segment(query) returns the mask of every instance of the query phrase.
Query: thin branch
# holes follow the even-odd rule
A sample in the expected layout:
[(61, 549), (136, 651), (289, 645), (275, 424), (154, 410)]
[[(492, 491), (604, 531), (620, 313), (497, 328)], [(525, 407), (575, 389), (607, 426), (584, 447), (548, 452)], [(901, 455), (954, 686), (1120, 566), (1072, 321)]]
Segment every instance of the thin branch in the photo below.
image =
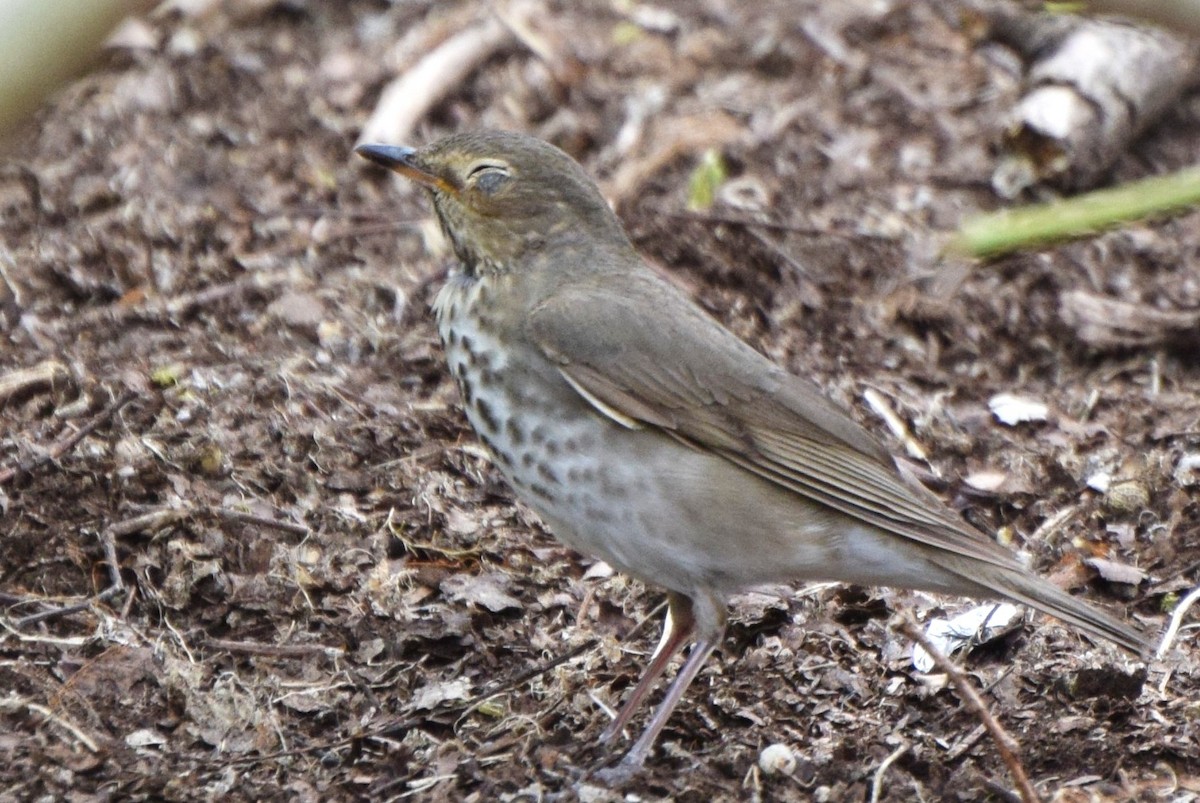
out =
[(0, 709), (5, 709), (13, 711), (23, 708), (37, 714), (71, 734), (75, 739), (91, 753), (99, 753), (99, 747), (94, 739), (84, 732), (76, 725), (56, 714), (46, 707), (11, 692), (7, 697), (0, 699)]
[(919, 644), (930, 656), (937, 667), (949, 677), (966, 706), (972, 710), (988, 731), (1010, 773), (1024, 803), (1037, 803), (1039, 799), (1028, 778), (1017, 755), (1019, 744), (997, 721), (959, 667), (939, 651), (911, 619), (904, 617), (895, 627), (900, 633)]
[(218, 518), (244, 524), (253, 524), (278, 530), (300, 536), (308, 536), (310, 532), (309, 528), (301, 524), (270, 517), (241, 511), (225, 507), (212, 506), (204, 508), (204, 511)]
[(1176, 605), (1173, 611), (1170, 623), (1155, 654), (1156, 660), (1161, 660), (1169, 649), (1176, 637), (1181, 626), (1183, 619), (1187, 612), (1200, 597), (1200, 586), (1193, 590)]
[(137, 397), (136, 391), (127, 388), (120, 396), (80, 428), (52, 445), (41, 454), (20, 462), (15, 466), (8, 469), (0, 470), (0, 485), (7, 483), (20, 474), (26, 473), (44, 464), (59, 459), (77, 445), (80, 441), (118, 413), (120, 409)]
[(147, 530), (156, 531), (180, 520), (188, 514), (188, 508), (167, 508), (153, 511), (103, 528), (98, 535), (108, 568), (109, 586), (100, 592), (74, 604), (50, 608), (18, 619), (13, 624), (19, 629), (29, 625), (87, 610), (97, 603), (105, 602), (127, 589), (121, 577), (115, 543), (116, 538)]
[(374, 111), (364, 127), (359, 142), (401, 143), (407, 141), (418, 122), (435, 106), (452, 92), (460, 89), (464, 81), (480, 66), (496, 53), (514, 44), (515, 40), (510, 30), (496, 18), (490, 17), (478, 24), (467, 28), (443, 42), (385, 88)]
[(207, 638), (202, 645), (213, 649), (242, 654), (286, 658), (308, 658), (317, 655), (333, 658), (345, 656), (345, 649), (317, 644), (271, 644), (256, 642), (238, 641), (214, 638)]
[(103, 322), (120, 325), (135, 322), (161, 323), (187, 315), (194, 310), (208, 307), (218, 302), (255, 290), (269, 290), (293, 280), (293, 271), (284, 269), (271, 271), (255, 270), (230, 281), (168, 298), (151, 298), (140, 304), (127, 305), (115, 304), (93, 309), (54, 322), (57, 329), (64, 334), (69, 334)]
[(900, 746), (884, 759), (874, 774), (872, 785), (871, 803), (877, 803), (880, 799), (883, 789), (883, 781), (886, 773), (893, 763), (906, 753), (909, 749), (910, 745), (906, 743)]

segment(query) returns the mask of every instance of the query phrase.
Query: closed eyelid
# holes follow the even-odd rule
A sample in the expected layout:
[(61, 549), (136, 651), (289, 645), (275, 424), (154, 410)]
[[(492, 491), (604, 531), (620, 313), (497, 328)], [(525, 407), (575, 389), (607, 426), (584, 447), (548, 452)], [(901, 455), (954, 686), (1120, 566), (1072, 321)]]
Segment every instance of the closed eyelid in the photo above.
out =
[(468, 178), (472, 178), (480, 174), (490, 170), (498, 171), (507, 174), (510, 172), (507, 164), (496, 162), (483, 162), (472, 166), (467, 175)]

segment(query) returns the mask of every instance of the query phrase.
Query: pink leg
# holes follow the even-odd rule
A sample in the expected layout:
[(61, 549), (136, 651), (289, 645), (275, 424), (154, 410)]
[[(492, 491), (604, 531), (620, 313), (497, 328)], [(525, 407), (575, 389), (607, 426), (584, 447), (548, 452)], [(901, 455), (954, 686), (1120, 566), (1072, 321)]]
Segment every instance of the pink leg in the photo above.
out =
[(720, 641), (719, 636), (716, 640), (710, 641), (702, 638), (696, 641), (686, 661), (678, 674), (669, 687), (666, 695), (655, 712), (649, 724), (631, 749), (622, 760), (622, 764), (633, 767), (639, 767), (643, 765), (659, 734), (688, 687), (708, 657)]
[(600, 737), (601, 743), (609, 743), (623, 730), (654, 684), (663, 673), (669, 661), (691, 635), (695, 627), (691, 600), (685, 596), (670, 592), (668, 598), (668, 610), (661, 639), (646, 670), (617, 716), (603, 732)]
[(653, 681), (662, 674), (667, 661), (692, 631), (697, 632), (697, 638), (686, 661), (671, 684), (648, 725), (621, 763), (625, 768), (636, 768), (642, 765), (652, 749), (658, 736), (689, 686), (711, 653), (720, 642), (725, 632), (727, 610), (723, 601), (713, 597), (704, 596), (691, 598), (673, 593), (670, 598), (669, 616), (663, 637), (644, 678), (639, 683), (629, 701), (607, 731), (618, 732), (628, 720), (633, 708), (645, 695)]

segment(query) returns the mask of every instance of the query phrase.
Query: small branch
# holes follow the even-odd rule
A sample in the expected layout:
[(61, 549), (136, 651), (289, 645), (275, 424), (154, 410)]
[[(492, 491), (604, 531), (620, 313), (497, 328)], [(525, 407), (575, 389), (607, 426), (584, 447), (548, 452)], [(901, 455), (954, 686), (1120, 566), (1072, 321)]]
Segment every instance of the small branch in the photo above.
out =
[(966, 706), (972, 710), (987, 729), (1015, 783), (1023, 803), (1036, 803), (1039, 799), (1024, 770), (1017, 755), (1019, 744), (996, 720), (958, 666), (939, 651), (911, 619), (905, 617), (893, 628), (918, 644), (930, 655), (937, 667), (949, 677)]
[(1200, 36), (1200, 0), (1086, 0), (1086, 8), (1090, 13), (1115, 14), (1142, 19), (1163, 27), (1170, 31), (1181, 32), (1194, 36)]
[(256, 270), (231, 281), (169, 298), (157, 298), (148, 300), (143, 303), (126, 306), (115, 304), (89, 310), (81, 314), (54, 322), (56, 327), (62, 334), (69, 334), (105, 322), (119, 325), (136, 322), (162, 323), (188, 314), (194, 310), (210, 306), (220, 301), (243, 294), (251, 290), (267, 290), (292, 281), (292, 272), (288, 270), (265, 271)]
[(80, 602), (65, 606), (55, 607), (19, 618), (13, 622), (13, 626), (18, 629), (47, 620), (68, 616), (91, 608), (93, 604), (106, 601), (121, 591), (122, 587), (111, 586), (103, 591)]
[(1166, 343), (1194, 341), (1197, 327), (1200, 323), (1200, 313), (1194, 310), (1180, 309), (1159, 309), (1151, 305), (1121, 300), (1083, 290), (1069, 290), (1060, 295), (1059, 314), (1065, 324), (1075, 330), (1077, 338), (1090, 347), (1101, 349), (1146, 348)]
[(13, 626), (18, 629), (37, 623), (77, 613), (90, 608), (95, 604), (106, 602), (127, 589), (121, 577), (115, 542), (116, 538), (143, 531), (157, 531), (186, 517), (190, 512), (188, 508), (167, 508), (152, 511), (103, 528), (98, 536), (108, 568), (109, 586), (102, 591), (79, 602), (69, 605), (50, 608), (15, 620)]
[(1066, 200), (1027, 206), (979, 215), (963, 222), (948, 249), (952, 252), (982, 258), (995, 257), (1016, 250), (1033, 248), (1074, 237), (1094, 235), (1098, 230), (1150, 216), (1175, 213), (1200, 202), (1200, 168), (1193, 166), (1166, 176), (1158, 176), (1128, 183), (1116, 188), (1100, 190)]
[(70, 372), (64, 364), (56, 360), (45, 360), (34, 366), (15, 370), (0, 376), (0, 406), (12, 398), (48, 388), (52, 388), (57, 382), (70, 380)]
[(218, 518), (239, 523), (257, 525), (304, 537), (310, 534), (309, 528), (301, 524), (224, 507), (204, 507), (204, 511)]
[(1170, 648), (1178, 633), (1183, 619), (1187, 612), (1200, 597), (1200, 587), (1195, 588), (1175, 606), (1169, 625), (1163, 636), (1155, 655), (1156, 660), (1162, 660), (1166, 653)]
[[(383, 724), (368, 731), (359, 731), (341, 739), (270, 754), (229, 758), (222, 763), (226, 766), (252, 764), (304, 755), (329, 752), (365, 739), (386, 737), (392, 734), (406, 732), (427, 719), (427, 716), (411, 716), (404, 719)], [(508, 689), (537, 677), (595, 645), (594, 639), (583, 643), (552, 660), (520, 674), (515, 679), (503, 682), (493, 689), (475, 696), (461, 706), (465, 714), (474, 709), (488, 699)]]
[(77, 741), (91, 753), (98, 753), (100, 749), (96, 742), (76, 725), (62, 718), (46, 707), (11, 692), (7, 697), (0, 699), (0, 709), (15, 711), (22, 708), (37, 714), (71, 734)]
[(137, 392), (127, 388), (118, 398), (76, 431), (61, 439), (41, 454), (20, 462), (14, 467), (0, 471), (0, 485), (7, 483), (19, 474), (26, 473), (46, 463), (59, 459), (78, 444), (81, 440), (117, 414), (121, 408), (137, 397)]
[(922, 445), (911, 435), (906, 424), (892, 408), (882, 394), (872, 388), (868, 388), (863, 394), (864, 399), (872, 410), (882, 419), (894, 436), (904, 444), (906, 451), (912, 459), (928, 462), (928, 454)]
[(883, 760), (874, 775), (872, 785), (871, 803), (878, 803), (882, 793), (884, 776), (891, 765), (909, 750), (910, 744), (904, 743)]
[(284, 658), (308, 658), (317, 655), (333, 658), (345, 656), (345, 649), (315, 644), (271, 644), (210, 638), (204, 641), (204, 646), (233, 653)]
[(452, 92), (459, 89), (468, 76), (496, 53), (512, 44), (515, 40), (510, 30), (498, 19), (490, 17), (477, 25), (467, 28), (443, 42), (385, 88), (372, 115), (363, 128), (359, 143), (381, 142), (386, 143), (403, 143), (410, 137), (415, 126), (435, 106)]

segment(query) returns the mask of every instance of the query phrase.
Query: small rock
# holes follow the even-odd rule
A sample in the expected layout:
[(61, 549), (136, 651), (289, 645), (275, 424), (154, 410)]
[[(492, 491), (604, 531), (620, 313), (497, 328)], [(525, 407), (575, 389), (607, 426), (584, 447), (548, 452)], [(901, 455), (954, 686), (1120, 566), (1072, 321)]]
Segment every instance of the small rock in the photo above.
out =
[(1131, 479), (1113, 482), (1109, 487), (1103, 499), (1104, 506), (1113, 513), (1136, 513), (1148, 507), (1150, 500), (1149, 490), (1144, 482), (1136, 479)]
[(768, 746), (761, 751), (758, 760), (759, 767), (766, 775), (790, 774), (796, 769), (796, 759), (792, 750), (787, 745), (776, 743)]

